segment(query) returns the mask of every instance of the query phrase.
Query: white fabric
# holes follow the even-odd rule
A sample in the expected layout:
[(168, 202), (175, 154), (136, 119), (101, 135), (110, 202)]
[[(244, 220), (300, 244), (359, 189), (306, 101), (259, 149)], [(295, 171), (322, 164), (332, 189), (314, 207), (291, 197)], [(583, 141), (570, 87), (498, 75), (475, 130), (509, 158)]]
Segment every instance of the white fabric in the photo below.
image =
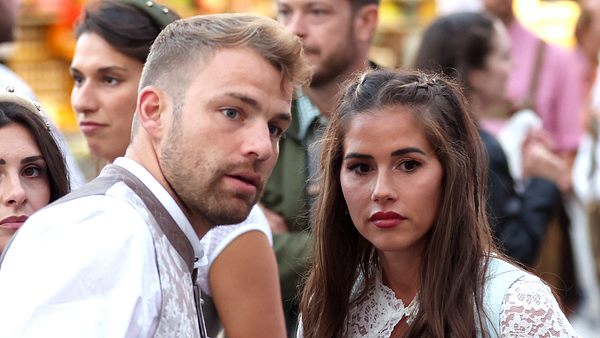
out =
[[(0, 270), (0, 337), (151, 337), (156, 330), (161, 303), (161, 291), (154, 253), (155, 248), (149, 229), (140, 213), (129, 201), (139, 199), (124, 183), (117, 183), (104, 194), (79, 198), (42, 209), (31, 217), (21, 229), (10, 247)], [(201, 246), (195, 233), (189, 233), (191, 225), (170, 195), (143, 167), (131, 160), (121, 158), (114, 162), (132, 172), (163, 202), (165, 207), (193, 244), (196, 254), (202, 254)]]
[[(504, 295), (493, 294), (484, 296), (484, 305), (494, 300), (490, 298), (501, 296), (503, 300), (500, 312), (500, 318), (489, 318), (493, 321), (499, 322), (500, 330), (499, 337), (579, 337), (562, 312), (551, 291), (538, 277), (523, 272), (522, 276), (512, 283)], [(406, 316), (411, 322), (418, 309), (418, 301), (413, 300), (409, 306), (405, 308), (401, 300), (396, 299), (394, 292), (389, 287), (385, 286), (378, 275), (373, 289), (367, 291), (367, 296), (364, 301), (351, 307), (348, 318), (345, 337), (350, 338), (356, 337), (367, 338), (389, 338), (395, 326)], [(501, 285), (485, 285), (491, 290), (504, 290)], [(303, 330), (300, 324), (297, 337), (302, 337)], [(493, 337), (497, 336), (495, 332), (487, 332)], [(495, 283), (497, 279), (491, 279), (491, 283)], [(499, 283), (507, 282), (498, 280)]]
[(272, 234), (267, 220), (261, 208), (255, 205), (252, 209), (248, 217), (244, 222), (234, 225), (218, 226), (209, 230), (205, 236), (200, 241), (207, 258), (207, 263), (198, 268), (198, 277), (197, 281), (203, 292), (211, 296), (209, 282), (209, 274), (211, 266), (215, 260), (227, 246), (237, 238), (243, 234), (252, 231), (258, 231), (263, 233), (268, 239), (270, 245), (272, 246)]
[(516, 181), (522, 179), (523, 164), (522, 163), (522, 151), (524, 142), (529, 132), (533, 129), (542, 128), (542, 120), (531, 109), (525, 109), (517, 112), (508, 119), (499, 133), (497, 139), (504, 151), (507, 159), (511, 175)]
[[(77, 163), (64, 137), (58, 128), (51, 123), (51, 131), (64, 156), (69, 176), (71, 188), (74, 189), (85, 184), (86, 180)], [(37, 99), (32, 91), (26, 83), (12, 71), (5, 66), (0, 64), (0, 89), (4, 90), (5, 87), (10, 86), (14, 88), (16, 93), (32, 100), (37, 101)], [(51, 122), (49, 116), (45, 117)]]

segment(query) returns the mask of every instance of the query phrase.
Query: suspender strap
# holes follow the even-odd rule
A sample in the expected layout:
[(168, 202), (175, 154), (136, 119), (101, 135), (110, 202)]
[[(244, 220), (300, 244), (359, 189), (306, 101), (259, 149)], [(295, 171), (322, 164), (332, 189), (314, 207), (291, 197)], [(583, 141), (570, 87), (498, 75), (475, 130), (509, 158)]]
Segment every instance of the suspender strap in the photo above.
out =
[(527, 108), (531, 109), (536, 112), (535, 106), (537, 91), (539, 86), (542, 64), (543, 66), (543, 58), (546, 46), (546, 43), (541, 39), (539, 39), (538, 45), (536, 50), (535, 61), (531, 76), (529, 89), (525, 98), (523, 102), (523, 108)]

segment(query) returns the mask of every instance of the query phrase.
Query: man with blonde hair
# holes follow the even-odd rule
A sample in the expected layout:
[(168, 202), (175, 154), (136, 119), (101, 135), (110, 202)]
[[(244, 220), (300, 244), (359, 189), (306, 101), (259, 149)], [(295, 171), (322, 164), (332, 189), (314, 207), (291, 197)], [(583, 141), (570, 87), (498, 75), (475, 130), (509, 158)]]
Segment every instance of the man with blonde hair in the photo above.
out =
[(259, 198), (278, 157), (278, 142), (291, 120), (290, 108), (294, 86), (304, 82), (308, 72), (303, 60), (299, 40), (286, 32), (272, 19), (239, 13), (195, 17), (174, 22), (163, 30), (153, 45), (141, 78), (133, 137), (126, 155), (105, 168), (97, 179), (29, 218), (5, 253), (0, 270), (0, 336), (121, 337), (205, 337), (197, 285), (193, 283), (197, 266), (203, 257), (199, 239), (216, 224), (231, 224), (243, 221)]

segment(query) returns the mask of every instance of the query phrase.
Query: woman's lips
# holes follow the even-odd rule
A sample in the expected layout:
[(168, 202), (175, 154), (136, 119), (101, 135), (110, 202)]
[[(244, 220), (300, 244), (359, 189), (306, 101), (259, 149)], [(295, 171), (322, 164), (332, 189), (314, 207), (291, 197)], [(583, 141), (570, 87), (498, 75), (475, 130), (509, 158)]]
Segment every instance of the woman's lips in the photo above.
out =
[(385, 212), (380, 211), (373, 214), (369, 219), (374, 225), (380, 228), (393, 228), (403, 222), (406, 218), (399, 214), (391, 211)]
[(25, 222), (28, 218), (27, 216), (10, 216), (0, 221), (0, 228), (15, 230), (19, 229)]

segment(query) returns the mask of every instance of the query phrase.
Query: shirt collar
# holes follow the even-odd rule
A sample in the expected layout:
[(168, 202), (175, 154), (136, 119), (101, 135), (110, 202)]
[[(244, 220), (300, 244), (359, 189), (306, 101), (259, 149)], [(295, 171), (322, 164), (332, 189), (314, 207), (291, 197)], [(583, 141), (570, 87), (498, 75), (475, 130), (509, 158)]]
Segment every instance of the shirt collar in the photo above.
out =
[(316, 118), (320, 118), (321, 113), (317, 106), (313, 104), (309, 97), (303, 93), (303, 92), (299, 87), (296, 91), (296, 105), (298, 114), (299, 126), (299, 130), (298, 135), (299, 139), (304, 139), (308, 131), (310, 126)]
[(160, 183), (144, 167), (137, 162), (131, 159), (123, 157), (119, 157), (112, 163), (125, 169), (134, 175), (144, 183), (148, 188), (162, 204), (184, 233), (192, 245), (195, 255), (198, 259), (194, 266), (203, 265), (206, 258), (204, 255), (200, 241), (190, 222), (174, 199)]

